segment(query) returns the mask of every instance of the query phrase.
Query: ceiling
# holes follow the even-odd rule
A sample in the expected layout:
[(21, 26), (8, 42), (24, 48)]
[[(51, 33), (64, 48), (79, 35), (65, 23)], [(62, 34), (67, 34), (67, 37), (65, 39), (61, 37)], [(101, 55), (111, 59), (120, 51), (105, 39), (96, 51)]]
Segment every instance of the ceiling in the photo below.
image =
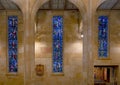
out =
[[(76, 6), (67, 0), (50, 0), (42, 6), (41, 5), (40, 10), (53, 10), (58, 9), (56, 10), (60, 9), (58, 10), (64, 10), (62, 9), (67, 10), (78, 10)], [(19, 8), (17, 5), (12, 2), (10, 1), (12, 0), (0, 0), (0, 10), (18, 10)]]
[(106, 0), (105, 2), (101, 4), (98, 8), (98, 10), (120, 10), (120, 0)]
[[(40, 10), (50, 10), (59, 9), (62, 10), (60, 9), (64, 10), (62, 9), (69, 10), (78, 10), (76, 6), (67, 0), (48, 0), (50, 1), (44, 4), (44, 5), (40, 7)], [(106, 1), (99, 6), (98, 9), (99, 10), (120, 10), (120, 0), (108, 0)], [(11, 2), (11, 0), (0, 0), (0, 10), (17, 10), (20, 8), (18, 6)]]
[(46, 3), (39, 9), (42, 10), (53, 10), (58, 9), (56, 10), (60, 9), (58, 10), (64, 10), (62, 9), (67, 10), (78, 10), (76, 6), (67, 0), (48, 0), (50, 1)]
[(15, 5), (12, 1), (11, 3), (11, 0), (0, 0), (0, 10), (18, 10), (19, 9), (16, 4)]

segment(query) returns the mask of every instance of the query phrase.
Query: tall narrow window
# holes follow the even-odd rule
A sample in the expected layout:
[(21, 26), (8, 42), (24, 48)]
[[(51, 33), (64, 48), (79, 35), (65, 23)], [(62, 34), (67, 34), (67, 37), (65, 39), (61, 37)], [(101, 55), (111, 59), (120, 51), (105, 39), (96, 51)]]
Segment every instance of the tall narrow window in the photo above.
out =
[(17, 52), (18, 43), (17, 34), (18, 24), (18, 20), (17, 16), (9, 16), (8, 19), (8, 56), (9, 60), (8, 58), (9, 64), (8, 62), (9, 66), (9, 72), (17, 72), (18, 70), (18, 62), (17, 58), (18, 50)]
[(100, 16), (99, 19), (99, 25), (98, 36), (99, 46), (98, 50), (99, 48), (99, 56), (100, 58), (104, 58), (108, 57), (108, 17), (106, 16)]
[(63, 72), (63, 17), (61, 16), (53, 16), (53, 72), (58, 73), (59, 73)]

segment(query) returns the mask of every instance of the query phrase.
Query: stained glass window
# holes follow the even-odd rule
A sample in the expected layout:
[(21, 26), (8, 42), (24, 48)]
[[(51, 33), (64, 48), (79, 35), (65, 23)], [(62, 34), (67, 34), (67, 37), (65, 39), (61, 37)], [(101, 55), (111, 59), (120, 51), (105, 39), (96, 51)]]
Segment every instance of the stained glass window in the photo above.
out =
[(98, 32), (98, 36), (99, 48), (98, 47), (99, 51), (99, 57), (101, 57), (106, 58), (108, 55), (108, 17), (106, 16), (100, 16), (99, 19), (99, 25), (98, 30), (99, 28)]
[(8, 56), (9, 60), (8, 58), (9, 64), (8, 62), (9, 66), (9, 72), (17, 72), (18, 70), (18, 62), (17, 58), (18, 50), (17, 52), (18, 42), (17, 36), (18, 24), (18, 20), (17, 16), (9, 16), (8, 19)]
[(53, 16), (53, 72), (58, 73), (63, 72), (63, 17), (61, 16)]

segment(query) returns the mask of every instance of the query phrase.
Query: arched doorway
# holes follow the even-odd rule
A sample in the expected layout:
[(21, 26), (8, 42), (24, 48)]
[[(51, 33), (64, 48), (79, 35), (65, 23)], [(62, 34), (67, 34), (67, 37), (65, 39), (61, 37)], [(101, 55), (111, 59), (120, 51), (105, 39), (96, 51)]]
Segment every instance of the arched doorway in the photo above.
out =
[[(55, 0), (51, 0), (47, 2), (44, 5), (40, 7), (36, 16), (36, 23), (35, 30), (36, 34), (35, 39), (35, 66), (40, 64), (44, 65), (44, 74), (41, 76), (36, 75), (35, 81), (35, 85), (39, 84), (46, 85), (46, 84), (53, 85), (53, 84), (56, 85), (59, 83), (61, 85), (73, 85), (77, 84), (77, 85), (81, 84), (82, 74), (81, 76), (82, 70), (82, 65), (83, 47), (82, 43), (83, 41), (82, 39), (83, 35), (82, 22), (82, 18), (80, 13), (77, 7), (67, 0), (61, 0), (61, 2)], [(53, 16), (62, 16), (63, 18), (63, 73), (61, 74), (57, 74), (53, 72), (53, 62), (53, 47), (54, 49), (53, 42), (53, 24)], [(45, 79), (38, 79), (39, 77), (43, 78)]]
[[(0, 52), (1, 59), (0, 68), (1, 66), (0, 71), (1, 75), (2, 75), (0, 80), (0, 84), (4, 84), (9, 85), (11, 81), (13, 85), (25, 84), (24, 83), (24, 69), (20, 69), (23, 67), (24, 67), (24, 61), (23, 63), (24, 58), (24, 54), (23, 47), (24, 49), (23, 38), (24, 31), (23, 28), (23, 15), (19, 6), (11, 0), (0, 0), (0, 33), (1, 31), (0, 36), (0, 44), (1, 42), (0, 48), (1, 54)], [(15, 77), (12, 77), (13, 76)], [(14, 82), (15, 81), (17, 82)]]

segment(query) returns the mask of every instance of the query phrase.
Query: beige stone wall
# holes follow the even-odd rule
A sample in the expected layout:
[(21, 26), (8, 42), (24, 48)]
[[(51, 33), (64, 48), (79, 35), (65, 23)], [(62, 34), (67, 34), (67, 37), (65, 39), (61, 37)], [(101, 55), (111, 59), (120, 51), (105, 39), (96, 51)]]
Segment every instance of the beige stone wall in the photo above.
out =
[[(95, 51), (96, 55), (94, 59), (95, 59), (95, 60), (94, 64), (97, 65), (116, 65), (120, 66), (120, 18), (119, 14), (120, 16), (120, 11), (114, 11), (116, 10), (111, 11), (107, 11), (103, 10), (105, 11), (98, 11), (96, 17), (96, 22), (94, 34), (96, 39), (95, 44), (96, 42), (96, 46), (95, 50), (94, 51)], [(98, 59), (98, 50), (97, 51), (96, 49), (98, 49), (98, 34), (97, 35), (98, 29), (98, 21), (97, 23), (98, 16), (101, 16), (99, 15), (104, 15), (108, 16), (109, 20), (109, 54), (108, 58), (109, 57), (108, 59), (104, 59), (102, 60)], [(118, 76), (117, 74), (118, 85), (120, 84), (120, 71), (118, 68)]]
[[(79, 39), (78, 34), (78, 12), (76, 11), (39, 11), (36, 20), (36, 34), (35, 51), (35, 65), (39, 64), (43, 64), (45, 68), (43, 76), (36, 76), (35, 81), (35, 85), (70, 85), (79, 85), (81, 84), (82, 72), (81, 74), (82, 68), (82, 45), (82, 39)], [(60, 15), (63, 16), (64, 20), (64, 34), (63, 57), (64, 67), (63, 65), (64, 71), (64, 75), (62, 76), (57, 75), (53, 75), (52, 70), (52, 17), (56, 15)]]
[[(24, 74), (24, 53), (23, 38), (23, 18), (21, 12), (19, 11), (14, 10), (10, 11), (9, 10), (7, 11), (0, 11), (0, 85), (23, 85), (24, 83), (23, 79), (24, 77), (23, 78)], [(8, 33), (7, 35), (8, 30), (6, 29), (8, 29), (7, 22), (8, 16), (11, 16), (9, 15), (14, 15), (18, 16), (18, 72), (19, 73), (15, 74), (8, 73), (8, 55), (7, 50), (8, 50), (7, 46), (8, 47), (7, 39)]]

